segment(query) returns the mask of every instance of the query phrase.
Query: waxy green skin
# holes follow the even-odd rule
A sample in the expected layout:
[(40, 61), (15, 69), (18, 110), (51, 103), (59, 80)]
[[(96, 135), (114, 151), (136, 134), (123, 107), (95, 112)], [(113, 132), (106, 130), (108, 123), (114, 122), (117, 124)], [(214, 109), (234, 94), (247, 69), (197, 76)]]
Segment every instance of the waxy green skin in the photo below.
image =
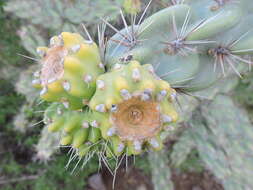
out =
[[(219, 47), (235, 41), (247, 32), (249, 33), (244, 37), (230, 49), (236, 55), (249, 55), (253, 53), (253, 32), (249, 30), (253, 27), (253, 22), (249, 19), (253, 17), (244, 11), (245, 5), (253, 3), (246, 0), (236, 3), (228, 2), (221, 6), (216, 10), (212, 10), (212, 7), (217, 4), (216, 1), (208, 0), (189, 0), (181, 4), (172, 6), (164, 9), (145, 19), (140, 25), (123, 29), (112, 37), (108, 44), (108, 50), (106, 56), (106, 64), (109, 69), (116, 63), (121, 63), (123, 58), (132, 57), (133, 60), (137, 60), (142, 64), (152, 64), (155, 68), (157, 65), (156, 74), (173, 86), (181, 88), (187, 91), (198, 91), (207, 88), (219, 80), (223, 79), (221, 68), (214, 70), (215, 57), (207, 52), (211, 49)], [(190, 32), (184, 37), (185, 42), (201, 41), (210, 41), (210, 43), (198, 44), (190, 46), (196, 48), (197, 53), (191, 52), (184, 56), (178, 53), (170, 54), (166, 53), (166, 45), (161, 42), (175, 40), (175, 32), (173, 29), (173, 19), (179, 34), (188, 15), (188, 25), (184, 28), (185, 33)], [(138, 41), (130, 47), (123, 45), (128, 41), (120, 34), (128, 35), (132, 28)], [(198, 29), (192, 29), (199, 25)], [(115, 40), (119, 41), (124, 43), (117, 43)], [(234, 65), (239, 71), (238, 65)]]

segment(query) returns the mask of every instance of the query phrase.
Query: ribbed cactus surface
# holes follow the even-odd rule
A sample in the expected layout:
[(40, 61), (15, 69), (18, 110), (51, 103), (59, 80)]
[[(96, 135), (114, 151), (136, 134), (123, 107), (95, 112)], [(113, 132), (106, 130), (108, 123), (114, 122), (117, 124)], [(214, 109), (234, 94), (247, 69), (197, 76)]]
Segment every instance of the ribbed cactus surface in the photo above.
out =
[(134, 155), (151, 150), (160, 150), (163, 144), (161, 137), (162, 131), (174, 129), (178, 116), (178, 111), (174, 107), (178, 93), (188, 94), (206, 89), (221, 80), (226, 80), (226, 76), (235, 74), (242, 78), (242, 73), (252, 63), (251, 58), (253, 51), (253, 34), (251, 29), (253, 25), (251, 13), (246, 8), (250, 1), (246, 0), (239, 1), (227, 0), (188, 0), (184, 1), (172, 1), (172, 5), (143, 20), (147, 7), (138, 21), (136, 16), (132, 15), (130, 26), (122, 14), (125, 29), (119, 30), (106, 21), (101, 19), (117, 33), (107, 41), (99, 34), (99, 41), (108, 43), (98, 46), (92, 41), (84, 40), (79, 34), (63, 32), (61, 35), (51, 38), (49, 47), (38, 47), (38, 52), (41, 56), (41, 70), (35, 74), (34, 85), (41, 89), (40, 95), (42, 99), (53, 102), (62, 102), (65, 107), (56, 103), (51, 104), (54, 112), (50, 113), (50, 106), (45, 115), (45, 120), (48, 124), (48, 130), (52, 132), (61, 131), (61, 145), (66, 146), (71, 146), (80, 158), (90, 153), (105, 154), (107, 158), (123, 155)]
[(72, 109), (79, 109), (88, 102), (88, 101), (92, 96), (95, 90), (95, 81), (98, 75), (104, 72), (104, 67), (100, 60), (98, 48), (94, 42), (85, 40), (77, 33), (62, 32), (59, 36), (55, 36), (50, 39), (50, 47), (38, 47), (37, 50), (38, 54), (42, 57), (40, 61), (41, 65), (41, 70), (33, 74), (36, 78), (32, 81), (35, 87), (41, 88), (40, 97), (45, 100), (55, 102), (62, 102), (66, 107), (70, 107)]

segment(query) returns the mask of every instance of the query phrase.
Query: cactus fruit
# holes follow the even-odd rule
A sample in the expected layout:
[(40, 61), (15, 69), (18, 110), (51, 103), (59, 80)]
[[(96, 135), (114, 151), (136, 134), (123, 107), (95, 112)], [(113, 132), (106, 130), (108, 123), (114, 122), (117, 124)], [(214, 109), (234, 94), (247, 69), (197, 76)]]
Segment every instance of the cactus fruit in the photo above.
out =
[(47, 125), (47, 130), (54, 133), (56, 132), (61, 134), (59, 145), (64, 146), (70, 146), (77, 151), (77, 154), (82, 157), (89, 151), (89, 147), (97, 148), (99, 146), (93, 146), (96, 144), (101, 140), (101, 133), (99, 127), (105, 125), (109, 123), (108, 119), (103, 115), (101, 113), (84, 110), (84, 111), (69, 110), (59, 103), (55, 103), (48, 107), (44, 115), (44, 121)]
[(128, 155), (139, 154), (145, 150), (150, 148), (154, 150), (160, 150), (162, 147), (162, 141), (160, 137), (161, 132), (165, 130), (175, 123), (178, 117), (177, 113), (172, 105), (176, 95), (176, 91), (172, 89), (168, 83), (156, 77), (154, 73), (151, 65), (145, 65), (141, 66), (137, 61), (132, 61), (126, 65), (119, 65), (111, 71), (97, 78), (97, 89), (89, 104), (90, 109), (81, 111), (77, 110), (67, 110), (64, 106), (57, 103), (53, 104), (46, 110), (44, 118), (49, 131), (53, 132), (62, 131), (61, 145), (65, 146), (69, 145), (77, 150), (77, 154), (82, 157), (90, 151), (89, 147), (96, 148), (99, 152), (102, 146), (98, 141), (110, 142), (107, 147), (111, 152), (111, 156), (118, 156), (124, 153)]
[(55, 102), (62, 102), (66, 107), (70, 107), (72, 109), (79, 109), (89, 101), (95, 90), (95, 81), (98, 75), (104, 72), (104, 68), (100, 60), (99, 52), (96, 44), (92, 41), (86, 41), (78, 33), (72, 33), (62, 32), (60, 36), (55, 36), (50, 39), (50, 47), (41, 47), (37, 48), (37, 52), (42, 58), (40, 62), (42, 66), (41, 70), (34, 74), (35, 78), (33, 81), (35, 87), (41, 88), (40, 97), (45, 100)]
[(97, 89), (89, 104), (90, 108), (107, 116), (110, 123), (110, 125), (100, 127), (103, 138), (110, 139), (114, 143), (113, 152), (117, 155), (125, 151), (129, 154), (137, 154), (142, 152), (146, 148), (150, 147), (156, 150), (162, 149), (162, 143), (160, 139), (160, 132), (170, 125), (176, 122), (178, 116), (173, 106), (173, 101), (176, 95), (176, 91), (170, 87), (168, 83), (156, 77), (152, 65), (141, 65), (136, 61), (131, 61), (127, 64), (117, 64), (111, 71), (99, 76), (97, 80)]

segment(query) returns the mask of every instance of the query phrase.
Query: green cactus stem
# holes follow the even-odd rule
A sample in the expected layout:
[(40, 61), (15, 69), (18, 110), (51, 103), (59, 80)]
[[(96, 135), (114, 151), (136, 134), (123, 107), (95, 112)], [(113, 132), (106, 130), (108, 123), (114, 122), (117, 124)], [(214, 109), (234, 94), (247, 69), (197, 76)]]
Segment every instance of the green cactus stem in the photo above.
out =
[[(160, 11), (149, 17), (142, 22), (142, 20), (129, 26), (125, 24), (125, 28), (119, 31), (115, 29), (117, 33), (109, 40), (106, 58), (106, 64), (109, 69), (118, 63), (123, 63), (130, 60), (136, 60), (143, 64), (152, 64), (157, 75), (164, 80), (170, 83), (174, 88), (181, 88), (185, 91), (198, 91), (207, 88), (227, 75), (231, 73), (231, 70), (239, 76), (244, 67), (240, 63), (252, 64), (250, 58), (244, 56), (253, 54), (252, 36), (251, 27), (252, 27), (251, 16), (242, 11), (243, 5), (247, 2), (235, 3), (231, 0), (217, 1), (190, 1), (173, 2), (174, 5)], [(214, 4), (220, 7), (215, 11), (210, 8)], [(109, 23), (106, 24), (111, 27)]]

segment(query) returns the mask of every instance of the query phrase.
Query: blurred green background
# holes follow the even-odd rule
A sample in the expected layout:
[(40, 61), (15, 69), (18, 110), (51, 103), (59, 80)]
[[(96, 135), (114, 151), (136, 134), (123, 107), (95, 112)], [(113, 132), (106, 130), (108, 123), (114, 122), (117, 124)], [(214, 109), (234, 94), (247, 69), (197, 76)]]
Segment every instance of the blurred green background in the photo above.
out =
[[(57, 34), (62, 31), (79, 32), (85, 35), (80, 26), (81, 23), (85, 23), (93, 37), (96, 39), (96, 25), (100, 23), (99, 17), (108, 18), (118, 29), (123, 27), (119, 14), (119, 7), (127, 12), (143, 10), (148, 1), (133, 0), (136, 9), (132, 10), (127, 1), (121, 0), (90, 0), (85, 1), (73, 0), (11, 0), (7, 1), (0, 1), (0, 190), (76, 190), (91, 189), (96, 190), (111, 189), (113, 176), (109, 174), (105, 167), (99, 170), (96, 158), (92, 159), (83, 170), (79, 169), (70, 174), (75, 165), (75, 161), (70, 164), (69, 169), (65, 169), (69, 156), (67, 155), (68, 149), (58, 149), (42, 130), (44, 125), (42, 121), (43, 111), (48, 104), (38, 99), (38, 94), (31, 86), (31, 76), (38, 66), (35, 61), (24, 58), (18, 54), (36, 57), (35, 50), (38, 45), (46, 45), (50, 36)], [(166, 179), (168, 184), (172, 181), (176, 190), (190, 189), (196, 190), (223, 189), (222, 182), (216, 179), (214, 172), (203, 163), (203, 159), (196, 147), (192, 145), (191, 140), (187, 140), (182, 146), (182, 156), (173, 151), (177, 145), (180, 149), (181, 137), (186, 131), (180, 131), (177, 135), (168, 139), (167, 148), (163, 154), (171, 171)], [(135, 164), (132, 158), (129, 159), (129, 164), (127, 172), (122, 166), (117, 173), (115, 189), (137, 189), (142, 190), (155, 188), (151, 181), (151, 176), (154, 176), (154, 171), (148, 160), (148, 156), (144, 155), (135, 159)], [(245, 110), (252, 122), (253, 118), (253, 72), (249, 72), (242, 80), (236, 81), (226, 94), (230, 95), (235, 103)], [(169, 6), (169, 1), (154, 0), (147, 14), (149, 15), (164, 7)], [(108, 29), (106, 35), (110, 36), (114, 33)], [(160, 158), (151, 158), (155, 160)]]

